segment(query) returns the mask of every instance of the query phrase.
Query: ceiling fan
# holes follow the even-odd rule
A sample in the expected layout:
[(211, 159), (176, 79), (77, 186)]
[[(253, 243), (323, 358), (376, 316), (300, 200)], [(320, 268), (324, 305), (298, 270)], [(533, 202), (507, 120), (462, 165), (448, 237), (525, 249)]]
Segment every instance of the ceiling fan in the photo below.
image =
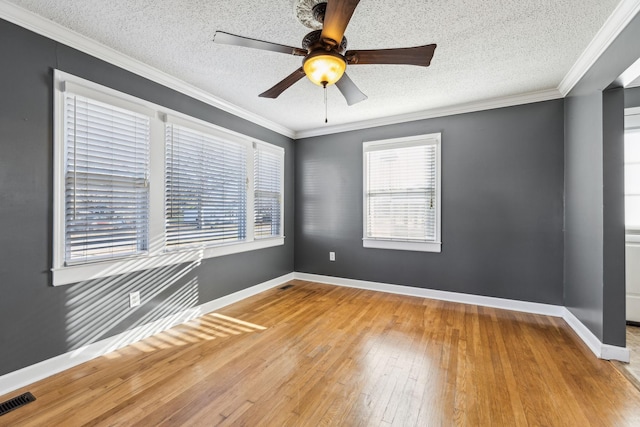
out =
[[(437, 44), (405, 48), (370, 50), (346, 50), (347, 41), (343, 34), (360, 0), (326, 0), (326, 2), (315, 2), (310, 11), (321, 30), (312, 31), (305, 36), (302, 42), (302, 48), (292, 47), (217, 31), (213, 42), (218, 43), (252, 48), (294, 55), (303, 57), (303, 65), (298, 69), (268, 90), (258, 96), (268, 98), (275, 98), (306, 75), (314, 83), (325, 88), (329, 85), (335, 84), (350, 106), (368, 98), (345, 73), (347, 65), (385, 64), (415, 65), (425, 67), (429, 66)], [(308, 21), (301, 19), (302, 24), (315, 28)]]

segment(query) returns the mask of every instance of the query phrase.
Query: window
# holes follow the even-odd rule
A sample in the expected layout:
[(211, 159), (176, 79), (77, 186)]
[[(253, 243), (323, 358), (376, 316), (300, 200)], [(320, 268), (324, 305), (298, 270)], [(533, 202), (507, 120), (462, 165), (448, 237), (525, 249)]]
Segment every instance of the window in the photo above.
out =
[(254, 214), (254, 231), (256, 239), (268, 238), (280, 235), (282, 228), (282, 199), (284, 160), (283, 152), (263, 144), (254, 144), (254, 197), (255, 205)]
[(53, 285), (61, 285), (96, 278), (280, 245), (284, 244), (283, 213), (284, 149), (228, 130), (56, 70), (54, 74), (54, 188)]
[[(634, 114), (627, 114), (625, 117), (625, 145), (624, 154), (625, 196), (625, 226), (628, 241), (640, 241), (640, 111)], [(638, 109), (629, 109), (632, 110), (640, 110)]]
[(440, 174), (440, 145), (441, 137), (439, 133), (396, 139), (366, 142), (363, 146), (364, 176), (364, 191), (363, 246), (373, 248), (437, 252), (441, 251), (440, 232)]
[(191, 245), (238, 242), (246, 240), (247, 183), (246, 158), (246, 146), (242, 144), (215, 138), (207, 134), (172, 124), (166, 124), (166, 154), (165, 191), (166, 243), (168, 247), (175, 247)]
[(64, 259), (66, 264), (141, 254), (147, 251), (149, 198), (147, 181), (149, 169), (149, 117), (68, 92), (64, 96), (65, 172), (65, 236)]

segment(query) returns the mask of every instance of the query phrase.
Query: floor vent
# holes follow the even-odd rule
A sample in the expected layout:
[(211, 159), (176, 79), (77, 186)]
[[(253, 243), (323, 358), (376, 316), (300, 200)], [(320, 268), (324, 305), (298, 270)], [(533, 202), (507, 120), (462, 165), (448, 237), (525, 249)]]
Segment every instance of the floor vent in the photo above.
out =
[(0, 404), (0, 416), (5, 415), (5, 414), (21, 407), (27, 404), (36, 400), (35, 396), (31, 392), (26, 392), (26, 393), (1, 403)]
[(285, 290), (290, 288), (294, 286), (295, 285), (289, 284), (286, 285), (279, 288), (281, 290)]

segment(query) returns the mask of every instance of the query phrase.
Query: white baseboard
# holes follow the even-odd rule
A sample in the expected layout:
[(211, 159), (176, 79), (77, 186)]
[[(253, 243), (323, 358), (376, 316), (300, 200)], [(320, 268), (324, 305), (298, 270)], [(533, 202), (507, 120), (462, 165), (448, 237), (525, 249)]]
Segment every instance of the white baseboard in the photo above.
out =
[(325, 283), (335, 285), (383, 292), (469, 304), (490, 307), (563, 318), (579, 337), (599, 359), (616, 360), (628, 363), (630, 359), (630, 351), (626, 348), (604, 344), (574, 315), (564, 306), (537, 303), (445, 291), (434, 290), (398, 285), (328, 276), (296, 272), (294, 275), (295, 279)]
[(630, 363), (630, 350), (625, 347), (614, 346), (606, 344), (601, 344), (601, 352), (599, 358), (607, 360), (614, 360), (626, 363)]
[(358, 280), (296, 272), (294, 275), (295, 279), (324, 283), (348, 287), (378, 291), (389, 293), (433, 299), (496, 308), (557, 317), (562, 317), (564, 307), (555, 305), (537, 303), (468, 294), (446, 291), (435, 290), (406, 286)]
[(571, 327), (581, 339), (598, 358), (609, 360), (615, 360), (627, 363), (630, 361), (630, 352), (628, 348), (615, 346), (604, 344), (567, 308), (564, 308), (563, 318)]
[(40, 380), (116, 350), (123, 347), (203, 315), (285, 283), (293, 279), (295, 274), (291, 273), (282, 276), (186, 310), (177, 314), (142, 325), (112, 337), (89, 344), (80, 348), (7, 374), (0, 376), (0, 396), (11, 392)]

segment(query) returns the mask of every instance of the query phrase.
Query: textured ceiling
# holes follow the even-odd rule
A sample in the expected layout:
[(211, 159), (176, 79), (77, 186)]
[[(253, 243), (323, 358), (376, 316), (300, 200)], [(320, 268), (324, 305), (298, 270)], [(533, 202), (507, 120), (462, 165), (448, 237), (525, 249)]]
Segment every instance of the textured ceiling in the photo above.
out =
[[(351, 65), (346, 72), (370, 99), (349, 107), (335, 86), (328, 90), (329, 126), (421, 111), (530, 92), (556, 88), (615, 8), (619, 0), (484, 0), (361, 0), (345, 33), (351, 49), (368, 49), (404, 47), (433, 43), (438, 45), (430, 67), (383, 65)], [(301, 57), (212, 43), (216, 30), (298, 47), (308, 30), (295, 18), (295, 0), (273, 0), (269, 2), (250, 0), (207, 1), (201, 0), (111, 0), (107, 2), (79, 0), (10, 0), (15, 4), (185, 81), (213, 95), (295, 131), (302, 131), (324, 127), (323, 91), (305, 78), (274, 100), (259, 98), (258, 94), (269, 88), (300, 66)]]

